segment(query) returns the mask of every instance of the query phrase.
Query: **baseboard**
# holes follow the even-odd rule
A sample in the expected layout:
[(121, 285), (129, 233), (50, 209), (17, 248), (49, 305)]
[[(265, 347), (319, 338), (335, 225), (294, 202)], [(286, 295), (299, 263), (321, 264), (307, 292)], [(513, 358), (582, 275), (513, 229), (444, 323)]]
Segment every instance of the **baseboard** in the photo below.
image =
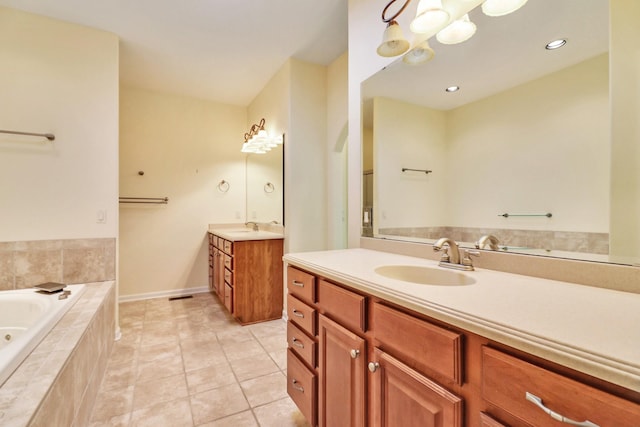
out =
[(210, 292), (208, 285), (203, 287), (198, 287), (165, 291), (154, 292), (141, 294), (127, 295), (120, 295), (118, 299), (119, 303), (126, 302), (143, 300), (166, 297), (170, 297), (183, 296), (200, 293)]

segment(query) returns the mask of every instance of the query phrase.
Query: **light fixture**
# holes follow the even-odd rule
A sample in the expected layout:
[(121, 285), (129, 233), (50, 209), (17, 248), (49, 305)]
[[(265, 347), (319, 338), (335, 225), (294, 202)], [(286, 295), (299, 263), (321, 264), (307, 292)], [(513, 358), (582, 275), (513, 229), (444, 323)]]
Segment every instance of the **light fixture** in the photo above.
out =
[(557, 39), (546, 44), (545, 49), (550, 50), (558, 49), (558, 48), (562, 47), (567, 43), (567, 39)]
[(454, 85), (446, 88), (445, 91), (451, 93), (459, 91), (460, 87), (456, 85)]
[(417, 38), (414, 42), (414, 46), (408, 52), (404, 54), (402, 60), (406, 63), (412, 65), (416, 65), (421, 64), (430, 60), (435, 56), (435, 52), (430, 46), (427, 39), (421, 39)]
[(466, 41), (476, 33), (476, 25), (470, 21), (468, 14), (464, 14), (460, 19), (454, 21), (446, 27), (437, 33), (436, 38), (440, 43), (447, 44), (457, 44)]
[(281, 135), (275, 136), (270, 136), (264, 128), (265, 120), (263, 117), (258, 124), (253, 124), (248, 132), (244, 134), (244, 142), (241, 149), (241, 152), (248, 153), (263, 154), (275, 147), (283, 143), (283, 139)]
[(409, 25), (412, 32), (420, 34), (430, 33), (446, 25), (450, 18), (449, 13), (442, 6), (442, 0), (420, 0), (417, 9), (416, 16)]
[(485, 0), (482, 4), (482, 10), (485, 15), (490, 16), (501, 16), (506, 15), (513, 12), (517, 10), (526, 4), (527, 0)]
[(397, 56), (407, 51), (409, 47), (409, 43), (404, 36), (401, 28), (395, 20), (389, 22), (383, 34), (383, 38), (382, 42), (377, 49), (377, 53), (381, 56), (386, 57), (392, 57)]

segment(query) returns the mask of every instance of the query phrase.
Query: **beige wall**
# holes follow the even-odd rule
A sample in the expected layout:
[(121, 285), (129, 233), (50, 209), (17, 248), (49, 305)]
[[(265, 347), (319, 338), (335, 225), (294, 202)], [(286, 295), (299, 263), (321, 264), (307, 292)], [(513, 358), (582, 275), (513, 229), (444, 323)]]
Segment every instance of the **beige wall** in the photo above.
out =
[[(379, 97), (374, 99), (373, 116), (374, 207), (374, 234), (379, 228), (398, 227), (419, 227), (427, 225), (443, 225), (447, 222), (446, 210), (447, 194), (445, 190), (450, 175), (447, 170), (446, 112), (408, 104), (397, 100)], [(402, 172), (402, 168), (436, 170), (430, 174), (412, 171)]]
[[(89, 238), (116, 238), (118, 233), (118, 38), (113, 34), (18, 11), (0, 7), (0, 94), (0, 128), (41, 133), (52, 132), (57, 137), (52, 143), (38, 137), (19, 137), (0, 134), (0, 241), (14, 241)], [(105, 223), (97, 223), (98, 211), (104, 213)]]
[(616, 255), (633, 256), (640, 259), (640, 85), (640, 27), (637, 23), (637, 19), (640, 14), (640, 3), (636, 0), (616, 0), (610, 9), (611, 31), (611, 104), (612, 128), (611, 225), (611, 254)]
[[(450, 177), (447, 181), (448, 226), (575, 231), (608, 232), (609, 218), (609, 179), (610, 171), (609, 136), (610, 132), (608, 55), (604, 54), (560, 71), (451, 111), (447, 113), (447, 155)], [(503, 212), (518, 213), (553, 213), (553, 218), (525, 217), (504, 218), (497, 216)]]
[(326, 169), (327, 191), (327, 249), (338, 249), (347, 247), (347, 192), (348, 128), (348, 53), (346, 52), (327, 67), (327, 165)]
[[(208, 282), (208, 248), (206, 240), (207, 225), (211, 223), (237, 223), (245, 221), (245, 159), (240, 150), (241, 137), (246, 131), (246, 108), (127, 87), (121, 87), (120, 115), (120, 195), (135, 197), (169, 197), (168, 205), (120, 205), (120, 295), (126, 297), (183, 292), (187, 289), (206, 287)], [(224, 194), (216, 186), (222, 180), (229, 182), (229, 190)], [(145, 171), (143, 176), (138, 175), (138, 171)]]

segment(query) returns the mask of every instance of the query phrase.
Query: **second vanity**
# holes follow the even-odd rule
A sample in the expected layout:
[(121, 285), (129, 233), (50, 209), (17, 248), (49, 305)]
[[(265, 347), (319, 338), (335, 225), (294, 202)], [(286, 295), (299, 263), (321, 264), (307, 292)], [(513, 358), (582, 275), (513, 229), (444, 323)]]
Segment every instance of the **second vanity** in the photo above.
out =
[(640, 294), (611, 290), (482, 269), (462, 273), (443, 269), (434, 261), (365, 249), (342, 250), (288, 254), (283, 257), (287, 268), (288, 360), (288, 392), (312, 425), (391, 426), (429, 425), (446, 427), (477, 426), (640, 426)]
[(216, 293), (230, 314), (242, 324), (247, 324), (280, 318), (282, 314), (282, 297), (283, 269), (282, 265), (283, 245), (283, 234), (246, 228), (235, 228), (209, 227), (209, 286), (211, 291)]

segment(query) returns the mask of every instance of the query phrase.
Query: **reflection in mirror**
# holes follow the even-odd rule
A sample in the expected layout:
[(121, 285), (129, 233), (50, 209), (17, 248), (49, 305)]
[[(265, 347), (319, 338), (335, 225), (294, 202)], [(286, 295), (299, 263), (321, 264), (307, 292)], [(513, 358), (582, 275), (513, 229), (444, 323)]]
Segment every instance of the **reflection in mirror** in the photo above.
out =
[[(499, 239), (499, 250), (609, 262), (636, 263), (640, 255), (622, 248), (610, 248), (610, 193), (612, 160), (609, 82), (609, 2), (605, 0), (532, 0), (516, 13), (498, 18), (485, 17), (478, 7), (469, 14), (479, 30), (471, 40), (457, 45), (444, 45), (431, 40), (436, 56), (431, 62), (413, 67), (398, 60), (363, 82), (363, 183), (372, 182), (370, 188), (363, 188), (363, 236), (430, 242), (445, 235), (470, 247), (483, 235), (493, 234)], [(545, 50), (545, 44), (561, 37), (568, 42), (558, 50)], [(461, 86), (458, 92), (446, 93), (446, 87)]]
[(279, 225), (284, 225), (284, 192), (283, 161), (284, 145), (280, 144), (264, 154), (248, 154), (246, 158), (246, 220), (261, 223), (272, 223), (276, 221)]

